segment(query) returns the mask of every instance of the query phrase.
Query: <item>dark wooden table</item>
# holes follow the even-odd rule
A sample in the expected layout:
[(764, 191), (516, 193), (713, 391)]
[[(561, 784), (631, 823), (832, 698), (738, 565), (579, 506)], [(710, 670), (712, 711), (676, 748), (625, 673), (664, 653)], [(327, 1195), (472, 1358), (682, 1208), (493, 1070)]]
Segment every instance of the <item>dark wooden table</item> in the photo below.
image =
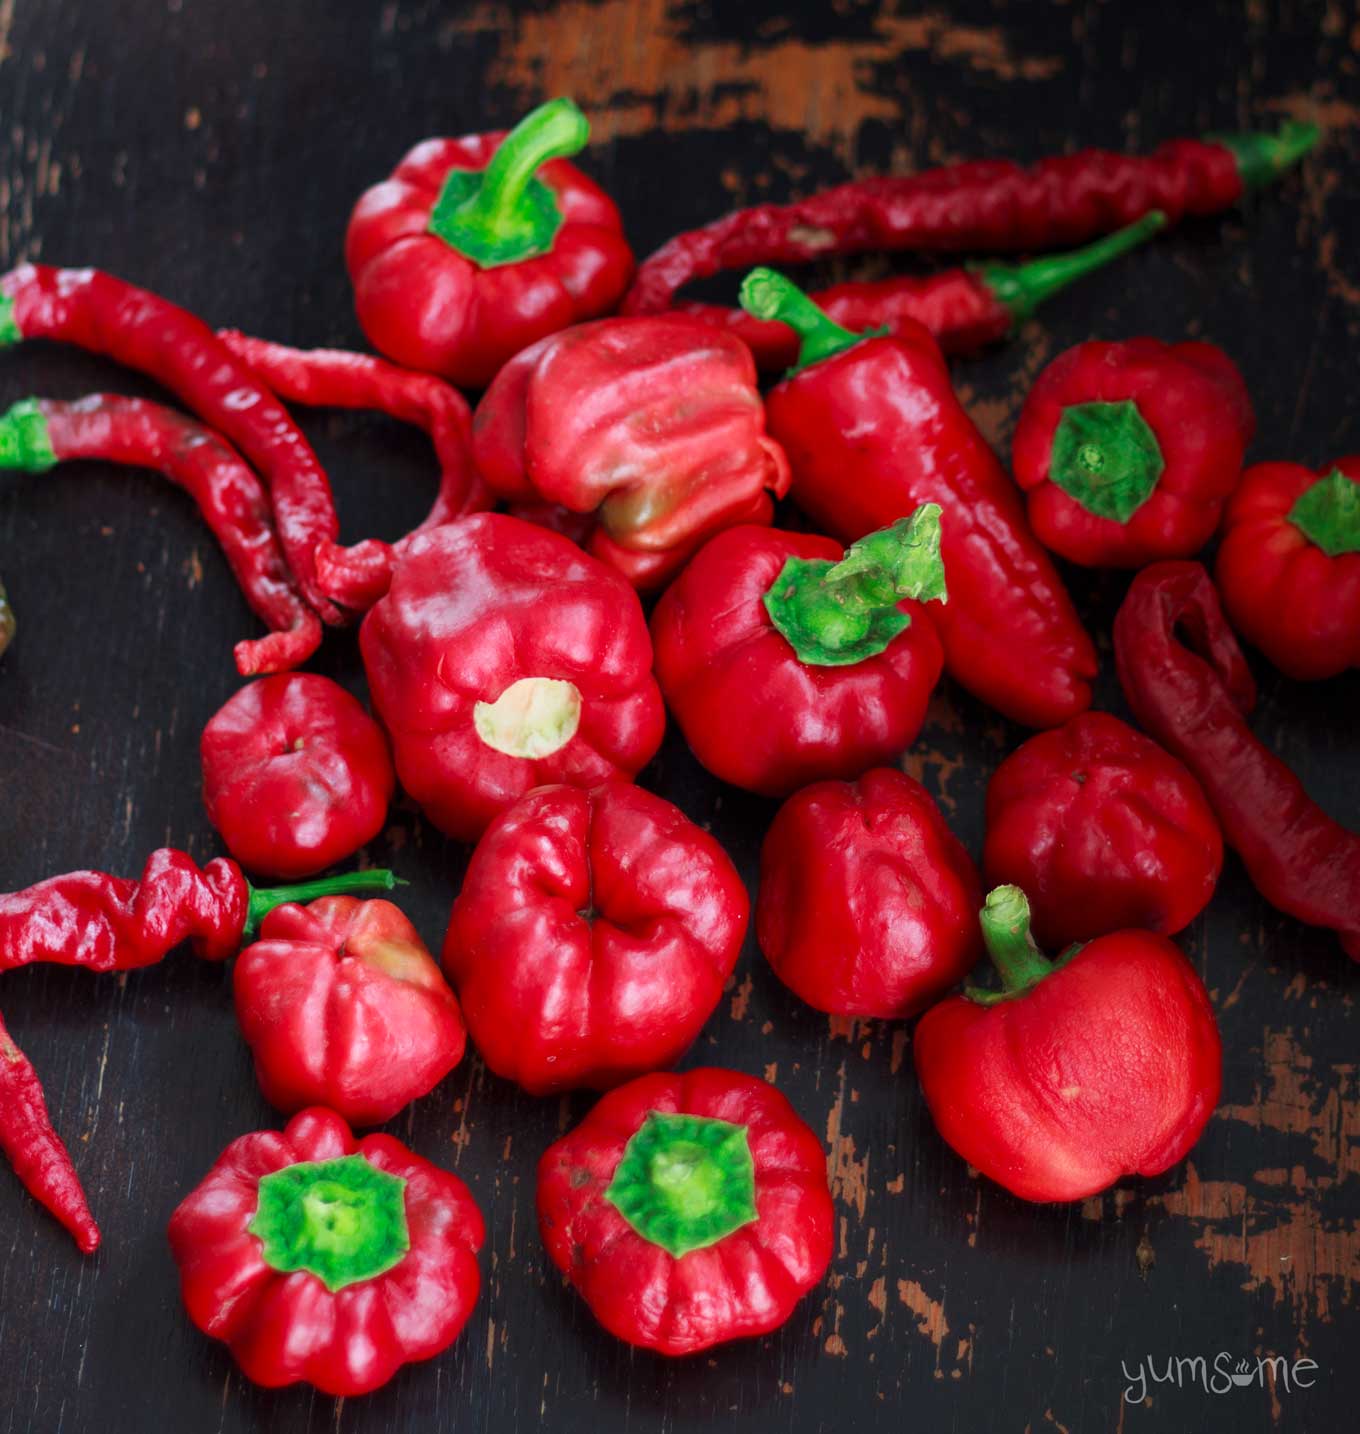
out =
[[(1331, 938), (1279, 917), (1256, 896), (1234, 859), (1210, 911), (1183, 941), (1212, 992), (1227, 1046), (1223, 1102), (1186, 1164), (1072, 1208), (1032, 1208), (973, 1176), (935, 1135), (913, 1078), (907, 1026), (827, 1020), (790, 996), (749, 943), (731, 989), (690, 1058), (767, 1074), (826, 1137), (840, 1223), (832, 1274), (776, 1336), (673, 1364), (606, 1337), (546, 1263), (534, 1228), (533, 1173), (539, 1151), (589, 1107), (589, 1097), (532, 1101), (469, 1061), (391, 1130), (466, 1178), (489, 1218), (484, 1297), (457, 1348), (360, 1403), (254, 1390), (182, 1314), (163, 1229), (171, 1210), (233, 1136), (278, 1121), (259, 1095), (231, 1011), (228, 976), (184, 954), (122, 981), (45, 968), (4, 978), (4, 1015), (39, 1069), (106, 1235), (91, 1261), (0, 1170), (0, 1433), (225, 1429), (878, 1431), (1339, 1430), (1355, 1422), (1360, 1136), (1355, 1004), (1360, 975)], [(1088, 335), (1210, 336), (1245, 370), (1261, 419), (1254, 455), (1320, 461), (1360, 447), (1355, 392), (1360, 270), (1356, 255), (1360, 18), (1348, 4), (956, 4), (951, 14), (872, 0), (575, 0), (517, 5), (329, 0), (13, 0), (0, 4), (0, 259), (98, 265), (162, 291), (209, 318), (301, 344), (358, 343), (339, 246), (352, 199), (419, 137), (505, 124), (545, 95), (573, 92), (596, 121), (589, 167), (619, 198), (640, 251), (738, 201), (793, 195), (823, 181), (976, 154), (1038, 155), (1084, 141), (1139, 149), (1174, 135), (1315, 116), (1329, 126), (1326, 146), (1302, 174), (1240, 213), (1188, 226), (1051, 307), (1007, 346), (956, 369), (969, 406), (1003, 450), (1025, 387), (1046, 359)], [(0, 484), (0, 568), (20, 616), (21, 636), (0, 665), (0, 888), (81, 865), (133, 874), (156, 844), (217, 850), (197, 797), (197, 738), (204, 721), (236, 686), (229, 645), (255, 627), (189, 501), (148, 475), (89, 465)], [(404, 532), (428, 504), (433, 465), (419, 437), (376, 419), (306, 415), (302, 422), (332, 469), (347, 537)], [(1257, 664), (1264, 696), (1255, 725), (1338, 818), (1360, 824), (1360, 674), (1306, 688)], [(907, 766), (927, 782), (976, 853), (988, 774), (1022, 734), (947, 685)], [(752, 881), (771, 804), (720, 787), (672, 736), (642, 780), (712, 827)], [(373, 850), (413, 882), (402, 901), (436, 946), (467, 856), (401, 805)], [(1127, 1404), (1129, 1374), (1219, 1352), (1316, 1360), (1313, 1387), (1205, 1393), (1192, 1372)], [(0, 401), (109, 388), (150, 393), (125, 373), (69, 350), (36, 347), (0, 357)], [(1109, 662), (1108, 626), (1126, 579), (1074, 573), (1072, 586), (1102, 645), (1101, 705), (1123, 711)], [(318, 665), (357, 691), (363, 684), (352, 638), (332, 634)]]

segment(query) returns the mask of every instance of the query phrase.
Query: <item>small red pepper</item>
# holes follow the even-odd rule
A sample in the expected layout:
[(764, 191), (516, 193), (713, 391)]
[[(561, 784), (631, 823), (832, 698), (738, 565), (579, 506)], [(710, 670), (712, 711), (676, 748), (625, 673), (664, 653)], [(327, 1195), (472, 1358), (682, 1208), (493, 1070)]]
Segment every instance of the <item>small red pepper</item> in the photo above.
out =
[(241, 688), (209, 720), (199, 741), (207, 815), (231, 853), (245, 868), (273, 878), (290, 880), (311, 875), (353, 854), (380, 832), (395, 788), (395, 776), (383, 731), (354, 697), (328, 678), (309, 672), (266, 678)]
[(331, 895), (306, 905), (286, 904), (266, 915), (257, 940), (241, 953), (234, 970), (235, 1005), (242, 1033), (252, 1051), (261, 1088), (270, 1103), (287, 1113), (322, 1103), (357, 1127), (381, 1124), (432, 1089), (461, 1061), (467, 1037), (457, 1001), (410, 921), (392, 902)]
[(547, 501), (580, 513), (599, 513), (588, 550), (619, 569), (640, 589), (662, 586), (708, 535), (739, 523), (769, 523), (773, 513), (771, 497), (785, 494), (790, 476), (783, 450), (765, 434), (765, 417), (750, 353), (740, 341), (687, 317), (673, 315), (652, 319), (604, 320), (558, 333), (514, 357), (501, 371), (473, 415), (476, 462), (484, 478), (503, 499)]
[(321, 622), (299, 592), (276, 535), (268, 495), (252, 469), (216, 432), (169, 408), (148, 401), (96, 393), (75, 402), (24, 398), (0, 416), (0, 468), (40, 474), (65, 461), (91, 459), (153, 469), (189, 493), (221, 546), (248, 604), (272, 631), (270, 637), (238, 642), (234, 652), (237, 670), (244, 676), (287, 669), (305, 662), (321, 644)]
[(1227, 613), (1238, 632), (1262, 651), (1277, 668), (1297, 680), (1321, 680), (1360, 665), (1360, 457), (1348, 456), (1314, 473), (1295, 463), (1266, 463), (1249, 469), (1227, 505), (1214, 576)]
[(1212, 810), (1193, 774), (1154, 742), (1109, 713), (1089, 712), (1026, 741), (997, 768), (988, 786), (983, 864), (988, 886), (1014, 884), (1028, 893), (1037, 941), (1056, 949), (1126, 928), (1143, 928), (1170, 936), (1184, 928), (1204, 909), (1213, 895), (1223, 860), (1223, 838)]
[(345, 255), (360, 323), (373, 346), (402, 364), (442, 374), (461, 386), (483, 388), (511, 356), (547, 335), (614, 309), (632, 276), (633, 260), (616, 206), (603, 191), (563, 157), (578, 154), (590, 137), (587, 119), (571, 101), (560, 97), (531, 112), (510, 132), (423, 141), (404, 157), (391, 178), (365, 192), (355, 206), (346, 235)]
[(781, 980), (810, 1005), (832, 1014), (889, 1019), (908, 1018), (931, 1004), (966, 975), (982, 950), (976, 916), (982, 895), (976, 867), (923, 786), (895, 768), (870, 770), (854, 783), (826, 781), (807, 786), (783, 804), (768, 831), (762, 849), (756, 924), (760, 948)]
[(651, 619), (657, 676), (669, 707), (700, 763), (723, 780), (764, 795), (783, 796), (821, 777), (853, 778), (873, 766), (895, 760), (917, 737), (943, 658), (932, 618), (914, 599), (944, 598), (938, 509), (928, 504), (912, 516), (853, 544), (847, 552), (825, 537), (757, 527), (732, 528), (709, 541), (662, 597)]
[(443, 950), (444, 969), (458, 992), (472, 1038), (489, 1069), (539, 1095), (585, 1086), (602, 1089), (676, 1062), (689, 1048), (718, 1002), (740, 952), (749, 919), (749, 899), (739, 876), (718, 842), (668, 802), (631, 784), (611, 781), (591, 791), (565, 786), (544, 787), (528, 794), (494, 821), (478, 843), (455, 903)]
[(927, 1010), (915, 1029), (913, 1045), (922, 1092), (941, 1136), (968, 1164), (1021, 1198), (1033, 1201), (1075, 1201), (1096, 1194), (1128, 1175), (1157, 1175), (1181, 1160), (1196, 1141), (1218, 1101), (1223, 1053), (1217, 1023), (1202, 981), (1181, 952), (1167, 938), (1147, 931), (1119, 931), (1069, 949), (1052, 962), (1039, 951), (1030, 935), (1028, 904), (1018, 887), (999, 887), (989, 894), (981, 915), (984, 940), (1003, 981), (999, 989), (970, 989)]
[(620, 575), (556, 534), (503, 514), (480, 514), (416, 537), (394, 572), (391, 588), (365, 617), (359, 639), (375, 709), (392, 739), (399, 781), (437, 827), (458, 839), (474, 840), (493, 817), (533, 787), (558, 781), (588, 787), (615, 777), (631, 778), (655, 754), (664, 731), (664, 708), (651, 670), (652, 650), (640, 602)]
[(833, 1253), (834, 1217), (822, 1144), (779, 1092), (762, 1080), (727, 1070), (706, 1067), (681, 1074), (647, 1075), (603, 1097), (579, 1126), (547, 1149), (539, 1163), (537, 1200), (541, 1234), (549, 1254), (606, 1329), (623, 1341), (671, 1356), (689, 1355), (725, 1341), (767, 1333), (785, 1323), (804, 1294), (822, 1279)]
[(171, 1217), (168, 1233), (186, 1312), (202, 1332), (227, 1344), (246, 1378), (269, 1389), (304, 1382), (335, 1398), (365, 1394), (388, 1382), (403, 1365), (431, 1358), (451, 1346), (473, 1311), (481, 1284), (477, 1256), (485, 1237), (485, 1223), (465, 1184), (384, 1134), (356, 1141), (344, 1121), (332, 1111), (312, 1107), (293, 1118), (283, 1132), (260, 1131), (237, 1138)]
[(793, 471), (793, 499), (821, 528), (851, 542), (932, 501), (941, 505), (942, 553), (949, 590), (949, 604), (931, 613), (944, 646), (945, 666), (958, 682), (1008, 717), (1037, 728), (1056, 725), (1089, 706), (1096, 652), (1046, 551), (1029, 530), (1016, 489), (955, 395), (939, 347), (919, 325), (897, 339), (856, 335), (835, 325), (786, 279), (767, 270), (755, 270), (742, 285), (742, 306), (762, 317), (780, 317), (803, 336), (799, 368), (766, 397), (770, 433), (784, 445)]
[(1013, 442), (1013, 467), (1017, 483), (1027, 494), (1028, 519), (1037, 537), (1053, 551), (1081, 565), (1139, 567), (1158, 559), (1193, 556), (1216, 532), (1224, 504), (1240, 480), (1244, 453), (1255, 429), (1254, 415), (1242, 376), (1223, 351), (1203, 341), (1169, 345), (1150, 337), (1118, 342), (1087, 341), (1061, 354), (1040, 373), (1025, 401)]
[(1226, 843), (1237, 852), (1261, 895), (1278, 909), (1306, 923), (1336, 930), (1346, 953), (1360, 961), (1360, 836), (1331, 819), (1308, 795), (1295, 773), (1252, 734), (1246, 720), (1255, 704), (1256, 687), (1206, 569), (1196, 562), (1167, 562), (1146, 569), (1134, 580), (1114, 622), (1114, 646), (1120, 682), (1136, 720), (1195, 774), (1219, 820)]

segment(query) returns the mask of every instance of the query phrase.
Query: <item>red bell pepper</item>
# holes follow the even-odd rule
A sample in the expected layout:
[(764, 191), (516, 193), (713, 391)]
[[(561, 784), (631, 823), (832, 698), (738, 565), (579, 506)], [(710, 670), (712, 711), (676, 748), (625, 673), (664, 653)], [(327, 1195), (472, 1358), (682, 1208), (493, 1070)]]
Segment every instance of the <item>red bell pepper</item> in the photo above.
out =
[(1293, 463), (1266, 463), (1249, 469), (1227, 505), (1214, 577), (1232, 625), (1284, 673), (1298, 680), (1320, 680), (1360, 665), (1360, 455), (1343, 458), (1315, 473)]
[(484, 1241), (484, 1220), (463, 1181), (416, 1155), (392, 1137), (374, 1134), (358, 1142), (338, 1114), (314, 1107), (294, 1117), (283, 1132), (259, 1131), (236, 1139), (172, 1216), (168, 1232), (186, 1310), (199, 1330), (227, 1344), (246, 1378), (268, 1388), (306, 1382), (334, 1398), (365, 1394), (388, 1382), (402, 1365), (434, 1357), (452, 1344), (473, 1310), (480, 1286), (477, 1252)]
[(258, 940), (241, 953), (234, 971), (235, 1006), (243, 1036), (251, 1048), (260, 1085), (269, 1102), (286, 1113), (323, 1104), (357, 1127), (381, 1124), (436, 1086), (462, 1059), (467, 1037), (458, 1003), (412, 924), (392, 902), (338, 896), (276, 908), (264, 919)]
[(630, 784), (612, 781), (589, 792), (566, 786), (544, 787), (527, 795), (492, 823), (475, 850), (453, 909), (443, 951), (444, 968), (459, 994), (472, 1038), (489, 1068), (538, 1095), (587, 1085), (601, 1090), (679, 1060), (713, 1011), (739, 955), (749, 919), (749, 898), (737, 872), (717, 841), (662, 799)]
[(998, 767), (988, 787), (983, 865), (988, 885), (1014, 884), (1028, 893), (1036, 938), (1044, 945), (1057, 948), (1128, 928), (1143, 928), (1171, 936), (1200, 914), (1213, 895), (1223, 860), (1223, 838), (1212, 809), (1194, 776), (1165, 750), (1112, 715), (1088, 711), (1060, 728), (1031, 737)]
[(856, 782), (822, 781), (805, 788), (782, 805), (763, 843), (756, 921), (759, 945), (779, 978), (812, 1007), (835, 1014), (898, 1020), (918, 1013), (963, 978), (976, 962), (981, 946), (976, 914), (982, 897), (977, 870), (923, 785), (894, 768), (869, 771)]
[(1145, 931), (1120, 931), (1069, 949), (1054, 962), (1042, 955), (1030, 937), (1028, 903), (1018, 887), (999, 887), (989, 895), (982, 913), (983, 938), (1003, 980), (1001, 989), (970, 989), (933, 1007), (921, 1018), (914, 1035), (915, 1062), (925, 1099), (942, 1137), (968, 1164), (1022, 1198), (1033, 1201), (1075, 1201), (1096, 1194), (1130, 1174), (1156, 1175), (1181, 1160), (1195, 1142), (1216, 1105), (1221, 1085), (1221, 1044), (1217, 1023), (1202, 982), (1186, 958), (1166, 937)]
[(462, 840), (475, 839), (493, 817), (534, 786), (561, 781), (587, 787), (614, 777), (630, 778), (653, 756), (664, 732), (664, 709), (651, 669), (651, 645), (638, 597), (618, 574), (554, 533), (505, 515), (480, 514), (415, 537), (396, 568), (389, 592), (367, 613), (359, 638), (375, 709), (392, 739), (400, 782), (438, 828)]
[(803, 341), (798, 368), (766, 397), (770, 432), (786, 449), (793, 474), (792, 497), (817, 524), (844, 541), (853, 541), (932, 501), (942, 508), (942, 551), (951, 601), (935, 615), (948, 671), (963, 686), (1013, 720), (1039, 728), (1058, 724), (1089, 706), (1096, 653), (1047, 554), (1027, 527), (1020, 496), (953, 392), (945, 362), (931, 335), (920, 325), (902, 326), (893, 338), (854, 334), (835, 324), (782, 276), (757, 268), (742, 285), (742, 306), (759, 318), (780, 318), (798, 331)]
[(657, 675), (668, 704), (700, 763), (723, 780), (764, 795), (783, 796), (821, 777), (853, 778), (875, 765), (893, 761), (916, 738), (943, 659), (931, 614), (908, 598), (944, 598), (938, 507), (926, 505), (910, 518), (861, 540), (846, 551), (823, 537), (755, 527), (732, 528), (709, 541), (662, 597), (651, 619)]
[(438, 373), (465, 387), (482, 388), (512, 355), (548, 334), (614, 309), (630, 281), (634, 265), (616, 206), (598, 186), (564, 158), (583, 150), (590, 134), (587, 119), (570, 100), (558, 98), (529, 113), (511, 132), (426, 140), (408, 152), (389, 179), (367, 190), (355, 205), (346, 234), (345, 255), (360, 324), (375, 347), (401, 364)]
[(503, 499), (542, 501), (599, 517), (588, 550), (621, 570), (639, 589), (662, 586), (708, 535), (739, 523), (768, 523), (773, 514), (771, 497), (785, 494), (790, 474), (783, 450), (765, 434), (765, 417), (750, 351), (738, 340), (684, 315), (605, 320), (566, 330), (519, 354), (503, 368), (474, 412), (474, 456), (483, 478)]
[(539, 1164), (537, 1197), (541, 1233), (549, 1254), (606, 1329), (626, 1342), (672, 1356), (688, 1355), (726, 1341), (765, 1333), (787, 1322), (798, 1302), (825, 1274), (833, 1250), (834, 1216), (822, 1143), (779, 1092), (762, 1080), (727, 1070), (708, 1068), (643, 1077), (603, 1097), (580, 1125), (546, 1150)]
[(1083, 566), (1140, 567), (1162, 558), (1192, 556), (1215, 534), (1225, 502), (1241, 478), (1243, 456), (1256, 424), (1242, 375), (1222, 351), (1204, 341), (1170, 345), (1148, 337), (1114, 343), (1089, 341), (1066, 351), (1044, 369), (1029, 392), (1016, 429), (1012, 455), (1016, 480), (1027, 495), (1028, 517), (1035, 534), (1048, 548)]
[(381, 831), (396, 782), (385, 736), (359, 702), (336, 683), (318, 674), (296, 673), (265, 678), (241, 688), (208, 720), (200, 746), (206, 812), (231, 853), (245, 868), (279, 879), (293, 879), (313, 874), (353, 854)]

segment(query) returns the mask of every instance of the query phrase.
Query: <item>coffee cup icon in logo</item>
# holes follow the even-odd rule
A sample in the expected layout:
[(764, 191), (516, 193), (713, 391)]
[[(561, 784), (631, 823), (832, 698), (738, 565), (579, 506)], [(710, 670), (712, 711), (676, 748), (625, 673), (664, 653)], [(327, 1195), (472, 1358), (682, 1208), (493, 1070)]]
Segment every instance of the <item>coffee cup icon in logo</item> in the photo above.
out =
[(1255, 1381), (1256, 1371), (1249, 1363), (1247, 1359), (1242, 1358), (1231, 1373), (1231, 1377), (1235, 1385), (1239, 1387), (1246, 1387)]

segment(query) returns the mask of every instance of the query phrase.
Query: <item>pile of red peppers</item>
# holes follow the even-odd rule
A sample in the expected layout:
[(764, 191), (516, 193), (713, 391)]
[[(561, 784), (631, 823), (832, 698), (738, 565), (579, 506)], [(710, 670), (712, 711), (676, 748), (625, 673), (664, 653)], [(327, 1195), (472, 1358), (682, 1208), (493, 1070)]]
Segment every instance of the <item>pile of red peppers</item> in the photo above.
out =
[[(104, 354), (159, 382), (188, 412), (118, 395), (22, 400), (0, 419), (0, 468), (36, 472), (90, 457), (158, 471), (195, 500), (267, 634), (236, 646), (241, 687), (201, 733), (205, 810), (231, 858), (153, 852), (139, 881), (81, 871), (0, 897), (0, 971), (42, 961), (124, 973), (183, 944), (232, 968), (235, 1009), (264, 1096), (290, 1123), (236, 1139), (174, 1213), (169, 1234), (189, 1317), (259, 1383), (361, 1395), (453, 1343), (478, 1300), (484, 1220), (467, 1186), (375, 1127), (439, 1085), (473, 1043), (492, 1073), (539, 1097), (584, 1088), (605, 1092), (586, 1118), (541, 1155), (537, 1204), (547, 1253), (607, 1329), (629, 1343), (677, 1356), (781, 1326), (832, 1262), (834, 1215), (822, 1142), (767, 1079), (683, 1063), (734, 973), (749, 929), (775, 975), (803, 1002), (840, 1017), (915, 1019), (915, 1069), (940, 1136), (978, 1172), (1027, 1201), (1075, 1201), (1180, 1161), (1212, 1115), (1222, 1078), (1218, 1023), (1200, 977), (1173, 940), (1211, 901), (1228, 844), (1269, 902), (1360, 951), (1360, 837), (1333, 822), (1247, 725), (1256, 690), (1235, 630), (1292, 679), (1322, 681), (1360, 663), (1360, 458), (1243, 466), (1255, 425), (1245, 382), (1211, 343), (1093, 339), (1055, 358), (1033, 382), (1006, 470), (956, 395), (946, 357), (1002, 339), (1037, 306), (1187, 215), (1215, 214), (1284, 172), (1317, 142), (1315, 128), (1172, 142), (1143, 157), (1080, 150), (1030, 167), (990, 160), (851, 184), (716, 219), (635, 264), (617, 206), (578, 165), (590, 125), (571, 101), (557, 98), (502, 132), (422, 141), (356, 203), (344, 244), (360, 327), (382, 356), (284, 345), (209, 326), (169, 301), (100, 272), (24, 264), (0, 279), (0, 346), (46, 337)], [(426, 432), (441, 474), (429, 517), (407, 537), (342, 545), (328, 478), (285, 405), (374, 409)], [(980, 868), (903, 762), (944, 673), (1008, 720), (1036, 729), (992, 775)], [(440, 831), (474, 846), (436, 960), (382, 869), (323, 875), (380, 836), (398, 785)], [(24, 1183), (90, 1253), (100, 1234), (32, 1069), (0, 1021), (0, 1145)], [(710, 774), (771, 800), (756, 902), (717, 839), (643, 784), (669, 714)], [(1053, 559), (1136, 572), (1113, 628), (1118, 676), (1139, 729), (1090, 707), (1097, 655)], [(1039, 256), (806, 293), (773, 268), (875, 249)], [(332, 628), (356, 622), (370, 703), (301, 666)], [(679, 297), (683, 285), (729, 268), (748, 270), (736, 311)], [(0, 586), (0, 654), (16, 631)], [(1193, 559), (1220, 534), (1215, 575)], [(242, 870), (294, 884), (257, 889)], [(984, 956), (997, 977), (968, 983)]]

